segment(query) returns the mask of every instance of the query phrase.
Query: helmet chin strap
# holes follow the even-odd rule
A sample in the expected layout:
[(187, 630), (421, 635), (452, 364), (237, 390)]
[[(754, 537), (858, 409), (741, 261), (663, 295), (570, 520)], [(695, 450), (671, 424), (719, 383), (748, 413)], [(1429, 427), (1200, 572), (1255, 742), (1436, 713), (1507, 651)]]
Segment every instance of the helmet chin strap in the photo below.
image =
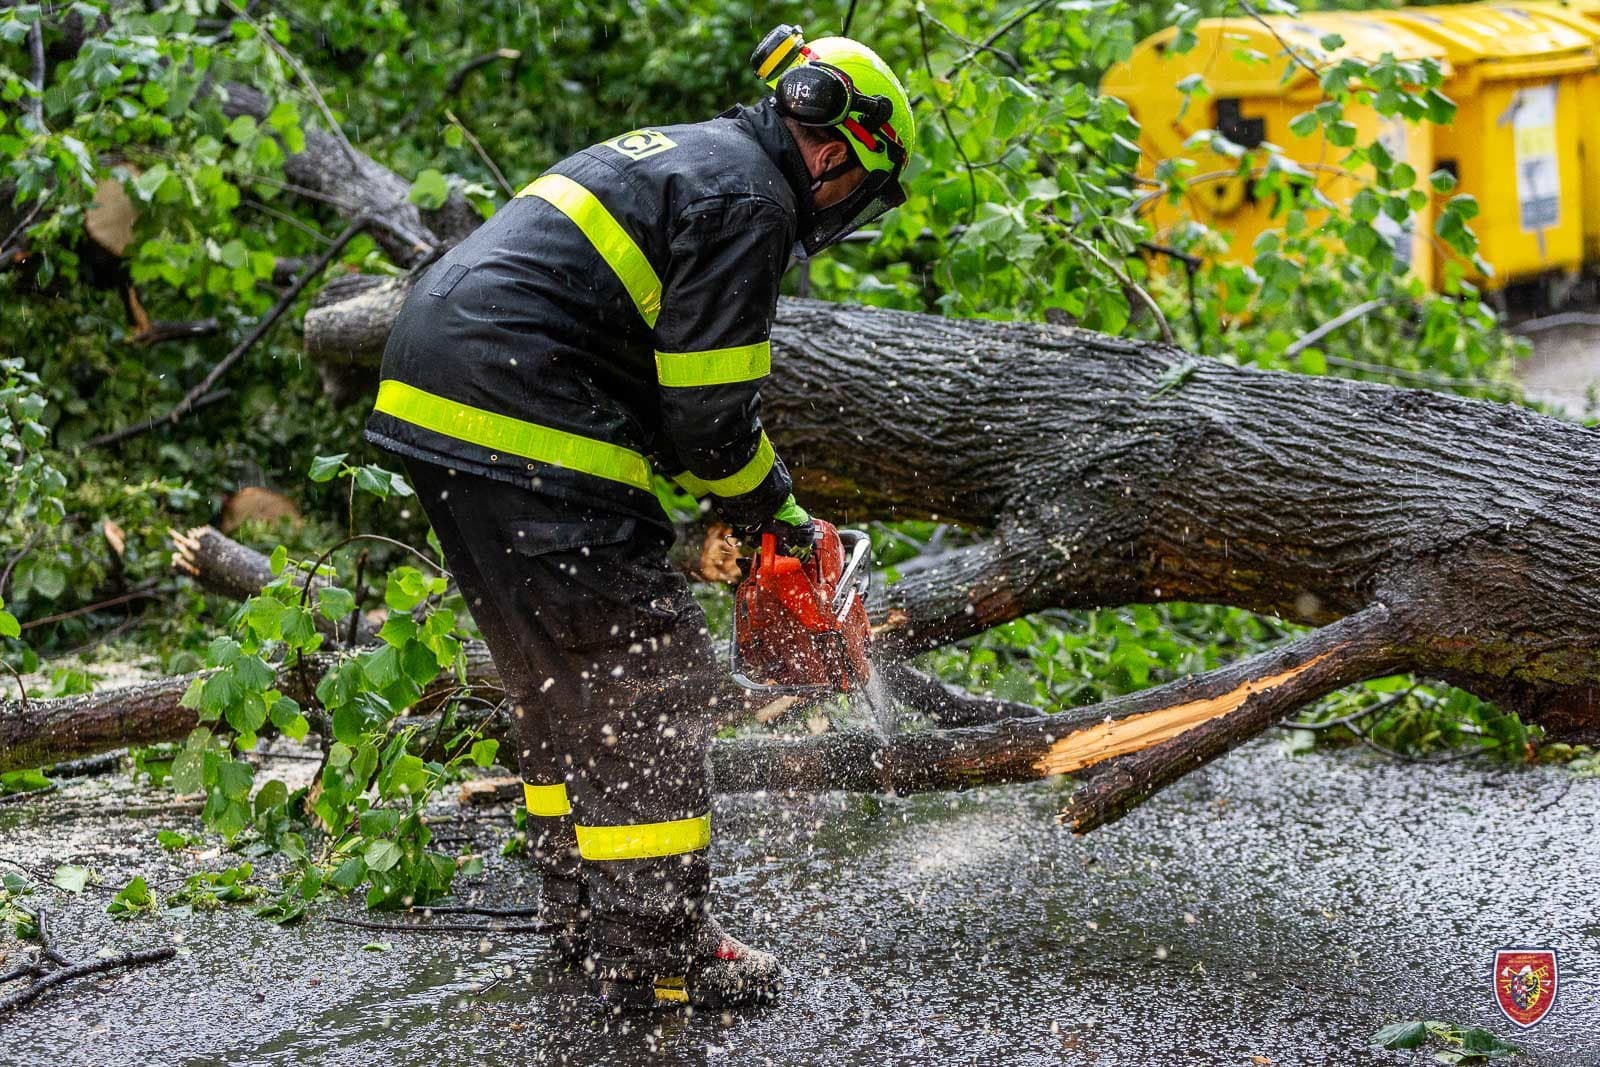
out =
[(811, 185), (811, 192), (814, 196), (826, 182), (839, 178), (855, 169), (859, 164), (851, 155), (847, 148), (845, 160), (814, 176)]

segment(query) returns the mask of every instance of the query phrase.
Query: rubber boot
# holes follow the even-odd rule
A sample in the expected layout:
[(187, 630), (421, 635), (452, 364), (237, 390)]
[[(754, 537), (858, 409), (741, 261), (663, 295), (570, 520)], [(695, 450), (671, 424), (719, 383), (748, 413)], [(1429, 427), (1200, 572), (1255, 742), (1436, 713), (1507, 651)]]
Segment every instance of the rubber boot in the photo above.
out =
[(590, 946), (587, 931), (589, 912), (586, 887), (579, 881), (546, 874), (543, 881), (537, 922), (558, 926), (552, 933), (553, 945), (558, 957), (563, 963), (573, 967), (581, 965), (589, 955)]
[(714, 918), (708, 917), (699, 924), (689, 943), (689, 964), (683, 974), (637, 974), (624, 967), (609, 972), (601, 968), (590, 977), (590, 991), (597, 996), (604, 1010), (614, 1014), (657, 1009), (685, 1009), (714, 1010), (776, 1004), (781, 967), (774, 955), (748, 946), (728, 934)]

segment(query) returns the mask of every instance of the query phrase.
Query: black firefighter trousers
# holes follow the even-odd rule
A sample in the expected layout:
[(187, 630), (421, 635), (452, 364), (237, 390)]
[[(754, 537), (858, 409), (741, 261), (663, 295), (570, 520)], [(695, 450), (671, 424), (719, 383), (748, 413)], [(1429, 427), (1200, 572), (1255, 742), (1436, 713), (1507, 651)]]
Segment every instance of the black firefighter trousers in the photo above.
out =
[(702, 611), (666, 555), (674, 535), (664, 516), (609, 512), (444, 466), (408, 459), (404, 463), (461, 592), (499, 671), (515, 721), (533, 855), (545, 881), (545, 902), (576, 904), (580, 884), (587, 892), (591, 949), (600, 968), (643, 974), (684, 974), (689, 942), (706, 909), (710, 827), (707, 755), (717, 666)]

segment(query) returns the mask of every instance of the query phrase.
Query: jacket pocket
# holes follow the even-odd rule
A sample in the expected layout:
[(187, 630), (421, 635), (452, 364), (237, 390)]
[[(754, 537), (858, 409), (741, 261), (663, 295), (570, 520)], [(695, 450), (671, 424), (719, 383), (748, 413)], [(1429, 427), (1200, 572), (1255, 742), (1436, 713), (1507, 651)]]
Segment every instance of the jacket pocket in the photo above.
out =
[(514, 550), (521, 556), (535, 557), (557, 552), (575, 551), (581, 549), (623, 543), (631, 537), (637, 525), (637, 519), (629, 517), (592, 521), (562, 521), (514, 520), (509, 523)]

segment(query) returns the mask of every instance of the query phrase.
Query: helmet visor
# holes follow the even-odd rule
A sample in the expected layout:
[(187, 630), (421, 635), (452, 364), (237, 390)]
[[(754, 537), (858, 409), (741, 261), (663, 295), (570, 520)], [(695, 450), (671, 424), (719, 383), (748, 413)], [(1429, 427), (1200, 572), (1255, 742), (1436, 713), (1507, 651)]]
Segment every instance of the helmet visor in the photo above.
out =
[(837, 204), (814, 212), (809, 229), (799, 237), (807, 255), (814, 256), (824, 249), (838, 243), (850, 234), (874, 221), (891, 209), (905, 203), (906, 194), (899, 181), (901, 166), (897, 164), (891, 171), (867, 172), (859, 187)]

